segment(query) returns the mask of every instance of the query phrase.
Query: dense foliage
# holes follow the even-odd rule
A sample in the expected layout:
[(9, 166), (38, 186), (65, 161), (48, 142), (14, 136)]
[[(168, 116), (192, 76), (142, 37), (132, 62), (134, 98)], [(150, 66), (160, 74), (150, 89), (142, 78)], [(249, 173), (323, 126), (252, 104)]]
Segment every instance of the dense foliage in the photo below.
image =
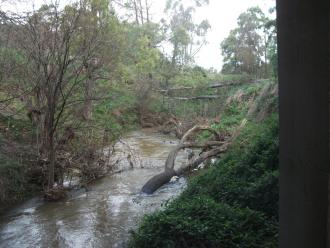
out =
[[(206, 83), (199, 71), (190, 70), (194, 55), (203, 44), (206, 34), (210, 27), (206, 19), (197, 24), (193, 18), (195, 9), (209, 2), (193, 0), (188, 6), (180, 1), (168, 1), (163, 14), (167, 17), (156, 23), (151, 19), (149, 11), (151, 3), (147, 1), (127, 0), (118, 1), (106, 0), (73, 1), (64, 7), (55, 2), (46, 2), (37, 9), (25, 12), (13, 12), (0, 9), (0, 115), (12, 116), (25, 122), (30, 122), (28, 128), (32, 132), (30, 152), (37, 155), (36, 162), (46, 173), (42, 184), (49, 190), (54, 184), (61, 185), (63, 177), (70, 173), (70, 168), (60, 169), (62, 151), (70, 151), (72, 157), (77, 157), (82, 151), (90, 150), (94, 158), (98, 157), (96, 151), (108, 143), (115, 141), (122, 133), (140, 124), (141, 116), (150, 110), (155, 110), (152, 105), (160, 106), (159, 95), (155, 94), (155, 90), (177, 84), (184, 85), (188, 78), (192, 78), (190, 85)], [(167, 52), (160, 50), (161, 46), (170, 46)], [(79, 165), (75, 169), (83, 170)], [(46, 162), (41, 166), (40, 161)]]
[(245, 128), (226, 154), (219, 160), (215, 166), (197, 176), (191, 180), (186, 191), (177, 199), (167, 205), (164, 210), (146, 217), (137, 231), (133, 232), (131, 247), (277, 247), (278, 179), (278, 129), (277, 118), (272, 116), (261, 124), (251, 123)]
[[(5, 156), (1, 155), (0, 160), (0, 202), (6, 202), (9, 198), (12, 203), (18, 200), (24, 199), (28, 191), (31, 190), (30, 185), (27, 181), (26, 172), (26, 168), (18, 163), (18, 162), (12, 159)], [(0, 208), (1, 211), (1, 205)]]
[[(227, 38), (222, 41), (221, 45), (222, 53), (224, 57), (224, 64), (222, 70), (225, 73), (245, 73), (259, 77), (268, 77), (277, 73), (276, 62), (277, 64), (276, 39), (276, 25), (275, 21), (265, 16), (265, 15), (259, 7), (252, 7), (238, 17), (237, 22), (237, 28), (231, 30)], [(272, 8), (269, 12), (273, 12)]]

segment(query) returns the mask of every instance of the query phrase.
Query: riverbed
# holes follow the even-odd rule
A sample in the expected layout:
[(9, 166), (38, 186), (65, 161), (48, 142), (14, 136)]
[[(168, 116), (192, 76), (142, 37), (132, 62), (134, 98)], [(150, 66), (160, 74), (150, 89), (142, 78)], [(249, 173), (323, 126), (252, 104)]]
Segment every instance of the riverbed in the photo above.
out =
[[(185, 177), (172, 181), (158, 190), (152, 195), (143, 195), (140, 191), (145, 182), (154, 175), (164, 170), (164, 164), (169, 152), (177, 143), (176, 139), (156, 133), (152, 130), (140, 130), (129, 134), (116, 144), (114, 157), (118, 160), (117, 169), (121, 173), (115, 173), (99, 180), (88, 186), (88, 191), (82, 190), (71, 192), (67, 199), (56, 202), (46, 202), (40, 197), (33, 198), (20, 205), (13, 208), (0, 218), (0, 247), (8, 248), (47, 247), (72, 247), (77, 248), (82, 247), (86, 248), (91, 247), (95, 248), (102, 247), (125, 247), (131, 230), (135, 228), (143, 215), (159, 210), (166, 202), (180, 194), (186, 185)], [(187, 155), (183, 150), (177, 157), (177, 165), (187, 162)]]

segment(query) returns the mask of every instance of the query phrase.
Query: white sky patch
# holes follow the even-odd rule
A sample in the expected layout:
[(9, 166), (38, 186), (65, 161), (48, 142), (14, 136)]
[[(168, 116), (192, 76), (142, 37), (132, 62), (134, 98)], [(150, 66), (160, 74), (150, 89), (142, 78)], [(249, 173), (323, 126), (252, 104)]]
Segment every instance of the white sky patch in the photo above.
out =
[[(209, 21), (211, 28), (208, 33), (206, 38), (207, 42), (196, 56), (195, 61), (196, 64), (206, 68), (213, 68), (220, 70), (223, 63), (223, 58), (221, 54), (220, 43), (228, 36), (230, 31), (236, 27), (237, 23), (237, 19), (239, 15), (250, 7), (259, 6), (266, 15), (271, 15), (267, 12), (270, 8), (275, 6), (275, 0), (208, 0), (210, 1), (209, 5), (204, 6), (197, 9), (194, 16), (196, 21), (199, 22), (205, 19)], [(163, 15), (162, 10), (163, 12), (166, 1), (164, 0), (154, 0), (152, 7), (152, 13), (155, 20), (160, 19)]]
[[(222, 63), (223, 58), (221, 54), (220, 44), (228, 35), (230, 30), (236, 27), (238, 15), (245, 11), (250, 7), (259, 6), (267, 16), (269, 8), (275, 6), (275, 0), (208, 0), (210, 1), (209, 5), (198, 8), (194, 16), (197, 22), (207, 18), (211, 26), (206, 38), (207, 42), (196, 56), (195, 59), (196, 64), (206, 68), (214, 68), (220, 70), (222, 66), (223, 62)], [(33, 5), (35, 10), (42, 4), (50, 1), (44, 0), (24, 0), (20, 2), (13, 0), (8, 0), (11, 5), (5, 3), (5, 9), (13, 11), (24, 11), (31, 10)], [(154, 21), (159, 21), (164, 15), (163, 11), (165, 6), (166, 0), (149, 0), (152, 4), (151, 14)], [(70, 0), (60, 0), (61, 5), (71, 2)], [(185, 2), (192, 2), (192, 0), (185, 0)]]
[(237, 23), (237, 19), (240, 14), (245, 11), (250, 7), (258, 6), (262, 9), (265, 14), (269, 14), (268, 13), (269, 8), (275, 6), (275, 0), (231, 0), (227, 1), (221, 0), (210, 0), (210, 4), (202, 8), (196, 12), (197, 18), (206, 18), (209, 20), (211, 27), (206, 39), (208, 42), (208, 44), (204, 46), (196, 58), (196, 63), (206, 68), (210, 68), (213, 67), (217, 69), (221, 69), (223, 63), (222, 62), (223, 59), (221, 53), (220, 44), (229, 34), (230, 30), (236, 27)]

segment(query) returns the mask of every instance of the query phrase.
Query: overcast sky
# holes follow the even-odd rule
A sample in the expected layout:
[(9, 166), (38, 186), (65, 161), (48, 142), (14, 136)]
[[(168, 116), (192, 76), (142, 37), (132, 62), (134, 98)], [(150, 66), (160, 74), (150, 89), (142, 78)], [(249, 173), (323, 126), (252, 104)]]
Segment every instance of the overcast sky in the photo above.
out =
[[(208, 34), (206, 39), (209, 43), (204, 46), (195, 58), (196, 63), (206, 68), (210, 68), (213, 67), (220, 70), (222, 66), (222, 59), (220, 47), (221, 41), (228, 36), (230, 30), (236, 27), (237, 19), (239, 15), (250, 7), (258, 6), (262, 9), (264, 13), (268, 15), (268, 10), (275, 5), (275, 0), (209, 0), (209, 5), (197, 9), (195, 14), (196, 20), (208, 19), (211, 26), (211, 29)], [(162, 11), (164, 8), (166, 0), (153, 0), (153, 9), (154, 17), (158, 17), (162, 15)]]
[(197, 12), (199, 18), (202, 17), (208, 19), (211, 25), (211, 29), (207, 37), (208, 44), (203, 48), (196, 59), (196, 63), (197, 63), (207, 68), (212, 67), (217, 69), (221, 69), (222, 63), (222, 58), (221, 54), (220, 45), (221, 41), (227, 37), (230, 30), (236, 27), (237, 19), (239, 14), (243, 12), (250, 7), (259, 6), (263, 11), (268, 13), (269, 8), (275, 5), (275, 0), (231, 0), (227, 1), (223, 0), (210, 0), (210, 4), (208, 6), (204, 7)]
[[(195, 16), (196, 20), (208, 19), (212, 29), (208, 32), (207, 38), (208, 44), (205, 45), (197, 55), (195, 59), (197, 64), (207, 68), (213, 67), (220, 70), (222, 66), (222, 59), (220, 47), (221, 42), (229, 33), (231, 29), (235, 28), (237, 19), (239, 15), (250, 7), (258, 6), (266, 13), (268, 13), (269, 8), (275, 6), (275, 0), (209, 0), (209, 5), (197, 9)], [(152, 0), (153, 4), (151, 13), (152, 12), (154, 20), (158, 20), (163, 16), (163, 12), (166, 0)], [(37, 7), (46, 0), (25, 0), (26, 4), (20, 4), (10, 8), (13, 10), (18, 9), (20, 10), (30, 8), (31, 8), (33, 1)], [(61, 0), (61, 3), (69, 2), (69, 0)], [(16, 0), (11, 0), (12, 4)], [(184, 0), (188, 2), (192, 0)]]

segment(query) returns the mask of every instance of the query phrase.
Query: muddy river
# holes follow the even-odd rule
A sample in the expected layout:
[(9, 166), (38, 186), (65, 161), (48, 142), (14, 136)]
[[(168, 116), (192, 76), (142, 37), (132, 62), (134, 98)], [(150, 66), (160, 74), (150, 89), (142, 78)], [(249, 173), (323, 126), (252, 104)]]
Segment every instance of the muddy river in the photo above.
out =
[[(13, 208), (0, 218), (0, 247), (8, 248), (41, 247), (94, 247), (125, 247), (129, 236), (130, 230), (135, 228), (141, 218), (145, 214), (161, 209), (163, 204), (180, 193), (184, 189), (186, 182), (184, 178), (180, 178), (162, 187), (152, 195), (141, 194), (140, 191), (143, 185), (149, 178), (163, 170), (165, 160), (170, 150), (178, 142), (173, 138), (155, 133), (151, 130), (143, 130), (130, 133), (115, 146), (116, 156), (120, 161), (117, 168), (123, 172), (107, 176), (99, 180), (88, 187), (88, 191), (83, 190), (73, 191), (67, 199), (57, 202), (46, 202), (40, 197), (33, 198), (20, 205)], [(186, 152), (181, 152), (177, 158), (177, 166), (187, 161), (187, 156)]]

